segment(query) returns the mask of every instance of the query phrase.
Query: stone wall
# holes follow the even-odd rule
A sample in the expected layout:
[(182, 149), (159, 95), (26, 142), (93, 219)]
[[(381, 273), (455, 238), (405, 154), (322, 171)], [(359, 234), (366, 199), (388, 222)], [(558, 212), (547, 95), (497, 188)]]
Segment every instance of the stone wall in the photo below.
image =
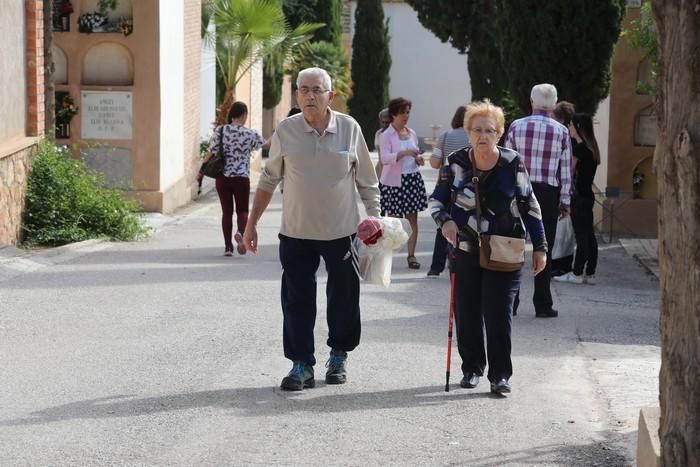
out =
[(16, 245), (21, 239), (22, 216), (25, 202), (25, 198), (30, 156), (34, 146), (0, 157), (0, 244)]

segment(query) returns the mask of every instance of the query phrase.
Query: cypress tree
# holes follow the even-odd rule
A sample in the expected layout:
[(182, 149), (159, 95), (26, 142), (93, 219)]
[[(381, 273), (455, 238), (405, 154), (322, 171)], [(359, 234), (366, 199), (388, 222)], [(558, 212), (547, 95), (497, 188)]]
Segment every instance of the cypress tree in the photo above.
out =
[(341, 45), (342, 31), (342, 0), (317, 0), (316, 15), (313, 22), (324, 23), (327, 25), (316, 31), (314, 35), (314, 41), (324, 41), (339, 46)]
[(523, 113), (530, 113), (529, 91), (534, 84), (545, 82), (552, 83), (557, 87), (559, 99), (574, 102), (578, 111), (594, 114), (600, 101), (608, 95), (610, 80), (610, 62), (614, 46), (618, 39), (626, 4), (626, 0), (571, 0), (552, 2), (542, 2), (531, 0), (498, 0), (499, 14), (500, 47), (503, 67), (507, 70), (509, 90), (516, 104)]
[(607, 96), (609, 90), (611, 54), (620, 32), (620, 23), (625, 10), (626, 0), (573, 0), (546, 2), (531, 0), (406, 0), (417, 13), (420, 23), (438, 37), (469, 56), (468, 63), (473, 99), (487, 98), (506, 108), (514, 106), (509, 113), (514, 116), (530, 113), (529, 94), (534, 83), (549, 82), (558, 87), (559, 98), (575, 103), (578, 111), (594, 113), (600, 100)]
[(353, 86), (353, 94), (348, 103), (349, 112), (359, 123), (369, 147), (373, 148), (373, 136), (377, 128), (377, 113), (388, 104), (389, 73), (391, 66), (391, 58), (389, 50), (388, 19), (385, 23), (383, 8), (380, 0), (358, 0), (355, 13), (355, 31), (353, 39), (353, 49), (351, 75)]

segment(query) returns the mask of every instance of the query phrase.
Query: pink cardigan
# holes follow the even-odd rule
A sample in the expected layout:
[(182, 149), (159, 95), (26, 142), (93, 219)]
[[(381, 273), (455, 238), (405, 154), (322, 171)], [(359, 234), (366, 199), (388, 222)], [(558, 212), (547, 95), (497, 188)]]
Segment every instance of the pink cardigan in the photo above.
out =
[[(381, 183), (388, 186), (401, 186), (402, 162), (397, 160), (397, 153), (402, 150), (399, 135), (392, 124), (385, 131), (381, 133), (379, 138), (380, 144), (380, 152), (383, 168), (380, 180)], [(418, 140), (415, 132), (411, 129), (407, 128), (414, 143), (418, 146)]]

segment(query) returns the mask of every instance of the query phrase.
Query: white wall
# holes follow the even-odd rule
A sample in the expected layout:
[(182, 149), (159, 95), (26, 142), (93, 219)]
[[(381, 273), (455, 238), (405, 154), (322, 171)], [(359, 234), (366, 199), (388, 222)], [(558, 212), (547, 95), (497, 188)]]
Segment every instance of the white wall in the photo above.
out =
[(609, 127), (610, 123), (610, 98), (608, 97), (600, 103), (597, 111), (594, 117), (594, 131), (600, 152), (601, 162), (597, 169), (594, 182), (598, 189), (604, 192), (607, 186), (608, 164)]
[[(389, 18), (390, 51), (392, 59), (390, 75), (390, 98), (405, 97), (413, 102), (411, 117), (408, 125), (417, 132), (419, 137), (432, 137), (432, 125), (436, 124), (441, 126), (439, 133), (450, 128), (450, 122), (456, 108), (470, 100), (471, 92), (467, 66), (467, 56), (459, 54), (457, 50), (447, 43), (440, 42), (431, 31), (424, 28), (418, 20), (416, 12), (406, 3), (383, 3), (385, 17)], [(357, 2), (352, 2), (352, 29), (354, 32), (354, 14)]]
[[(216, 60), (214, 48), (203, 42), (202, 47), (200, 75), (200, 138), (207, 138), (211, 135), (212, 129), (212, 124), (216, 117)], [(211, 24), (208, 30), (213, 33), (215, 30), (215, 25)]]
[(159, 16), (160, 34), (160, 100), (161, 104), (160, 139), (160, 184), (161, 190), (167, 188), (184, 175), (184, 5), (183, 0), (176, 1), (170, 0), (160, 0)]
[(0, 130), (0, 140), (25, 136), (27, 98), (26, 85), (25, 4), (23, 0), (0, 0), (0, 63)]

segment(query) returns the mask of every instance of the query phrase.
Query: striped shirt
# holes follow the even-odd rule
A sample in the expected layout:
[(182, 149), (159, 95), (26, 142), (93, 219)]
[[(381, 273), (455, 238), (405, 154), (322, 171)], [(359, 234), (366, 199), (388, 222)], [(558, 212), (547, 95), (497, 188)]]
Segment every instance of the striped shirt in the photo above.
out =
[(457, 128), (444, 132), (439, 136), (431, 157), (439, 160), (443, 158), (443, 165), (449, 155), (453, 152), (463, 148), (469, 145), (468, 137), (466, 131), (462, 128)]
[(549, 117), (549, 112), (537, 108), (530, 116), (516, 120), (510, 126), (504, 145), (518, 152), (522, 157), (532, 183), (544, 183), (556, 187), (560, 187), (560, 203), (569, 206), (571, 196), (571, 174), (572, 160), (570, 136), (566, 127)]

